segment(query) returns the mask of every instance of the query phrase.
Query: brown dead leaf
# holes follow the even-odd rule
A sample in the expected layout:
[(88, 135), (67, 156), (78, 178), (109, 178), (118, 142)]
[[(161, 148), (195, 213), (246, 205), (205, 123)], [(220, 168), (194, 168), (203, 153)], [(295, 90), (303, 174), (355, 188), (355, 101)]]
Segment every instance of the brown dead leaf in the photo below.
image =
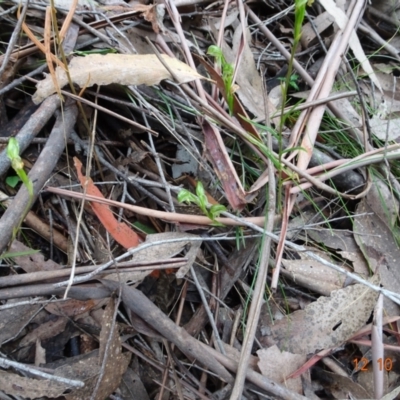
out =
[(147, 393), (146, 389), (142, 381), (140, 376), (130, 368), (128, 368), (123, 377), (122, 382), (120, 387), (121, 393), (121, 397), (125, 399), (129, 399), (129, 398), (137, 400), (151, 400)]
[[(333, 290), (337, 290), (343, 287), (345, 280), (345, 276), (313, 259), (304, 254), (299, 253), (301, 260), (290, 260), (282, 259), (282, 264), (284, 268), (283, 272), (299, 285), (326, 296), (329, 296)], [(321, 256), (325, 256), (325, 254), (321, 255)]]
[(302, 394), (302, 388), (301, 377), (286, 379), (289, 375), (306, 362), (306, 355), (293, 354), (285, 351), (280, 351), (276, 345), (269, 348), (258, 350), (257, 354), (259, 358), (258, 366), (262, 374), (275, 382), (284, 384), (289, 389), (297, 393)]
[(323, 32), (333, 24), (334, 18), (327, 12), (323, 12), (316, 17), (312, 22), (305, 23), (302, 27), (301, 42), (302, 46), (306, 49), (315, 44), (318, 40), (317, 34), (321, 34)]
[(202, 126), (203, 130), (206, 148), (211, 162), (217, 175), (220, 180), (225, 192), (225, 194), (231, 206), (234, 210), (239, 210), (243, 209), (246, 203), (243, 187), (239, 184), (239, 180), (227, 153), (222, 140), (219, 140), (219, 134), (205, 119)]
[[(96, 84), (99, 85), (119, 84), (124, 85), (157, 85), (161, 80), (168, 79), (173, 79), (169, 72), (159, 60), (156, 55), (151, 54), (145, 55), (135, 55), (113, 54), (101, 55), (94, 54), (83, 57), (77, 57), (73, 58), (69, 65), (69, 73), (73, 82), (80, 87), (90, 87)], [(180, 83), (186, 83), (203, 77), (190, 67), (177, 59), (162, 55), (163, 60), (174, 73)], [(46, 98), (55, 92), (55, 88), (50, 76), (48, 76), (37, 84), (37, 89), (32, 99), (35, 104), (39, 104)], [(61, 68), (57, 67), (56, 71), (56, 75), (60, 88), (64, 87), (68, 82), (68, 78), (66, 72)]]
[[(297, 354), (310, 354), (322, 349), (336, 347), (345, 342), (367, 322), (375, 305), (378, 294), (362, 284), (357, 284), (332, 292), (330, 297), (321, 297), (316, 301), (308, 305), (304, 310), (296, 311), (275, 324), (271, 329), (273, 339), (279, 348)], [(272, 338), (267, 338), (266, 341)]]
[[(160, 8), (158, 4), (151, 4), (147, 5), (143, 4), (137, 4), (133, 6), (134, 10), (142, 13), (142, 15), (146, 21), (151, 22), (154, 32), (159, 33), (161, 29), (162, 31), (163, 26), (162, 22), (162, 18), (159, 18), (158, 13), (159, 13), (161, 8)], [(164, 11), (165, 13), (165, 9), (163, 9)]]
[(41, 397), (55, 398), (61, 396), (68, 387), (67, 385), (57, 382), (45, 380), (34, 379), (23, 377), (19, 375), (0, 370), (0, 387), (3, 392), (7, 394), (24, 398), (43, 398)]
[[(352, 397), (356, 399), (368, 399), (373, 398), (373, 392), (367, 390), (366, 391), (367, 387), (361, 384), (354, 382), (351, 378), (337, 374), (326, 371), (324, 371), (324, 379), (326, 379), (333, 384), (328, 387), (335, 399), (347, 398), (350, 392)], [(367, 378), (372, 386), (373, 379), (370, 373)], [(362, 372), (361, 375), (365, 375)]]
[(25, 336), (23, 338), (20, 342), (20, 347), (28, 346), (36, 342), (37, 339), (44, 340), (51, 338), (55, 336), (64, 331), (65, 328), (68, 321), (67, 317), (56, 317), (56, 319), (44, 323), (40, 325), (35, 329), (30, 332)]
[(391, 229), (396, 225), (399, 214), (399, 203), (395, 196), (393, 192), (382, 180), (375, 176), (372, 179), (372, 184), (371, 188), (366, 197), (366, 202), (372, 209), (377, 216)]
[[(115, 301), (111, 299), (103, 314), (102, 327), (100, 335), (100, 349), (93, 351), (82, 356), (74, 357), (61, 367), (56, 369), (56, 374), (69, 378), (79, 379), (85, 382), (85, 387), (76, 390), (66, 396), (67, 400), (79, 400), (92, 398), (96, 400), (102, 400), (106, 398), (117, 389), (128, 366), (130, 359), (130, 353), (122, 354), (122, 348), (117, 326), (112, 324), (115, 307)], [(92, 396), (96, 389), (96, 396)]]
[[(40, 310), (40, 305), (29, 305), (29, 304), (2, 310), (0, 312), (0, 345), (13, 338), (23, 329), (23, 327), (29, 323), (34, 315)], [(12, 300), (6, 304), (11, 304), (15, 301)], [(17, 301), (21, 301), (24, 299), (18, 299)]]
[(61, 376), (71, 379), (78, 379), (84, 382), (85, 386), (70, 393), (65, 396), (67, 400), (78, 400), (91, 398), (91, 395), (96, 384), (97, 378), (99, 371), (98, 354), (98, 350), (95, 350), (90, 353), (75, 357), (66, 360), (65, 364), (57, 368), (55, 374)]
[[(184, 257), (189, 259), (186, 264), (180, 267), (177, 273), (177, 277), (183, 277), (187, 272), (195, 260), (201, 241), (196, 241), (184, 240), (171, 243), (172, 242), (162, 243), (147, 248), (148, 243), (161, 242), (167, 240), (183, 238), (197, 237), (198, 236), (185, 233), (175, 232), (168, 232), (166, 233), (150, 234), (146, 236), (146, 241), (138, 247), (139, 251), (135, 252), (132, 256), (131, 261), (139, 263), (144, 262), (157, 262), (157, 260), (164, 260), (175, 256), (182, 252), (190, 244), (190, 248)], [(107, 275), (107, 279), (124, 282), (137, 282), (142, 280), (153, 271), (150, 270), (148, 271), (128, 272), (121, 274), (118, 273)], [(140, 250), (141, 247), (145, 249)]]
[(307, 231), (307, 236), (311, 237), (314, 241), (323, 245), (328, 248), (333, 249), (345, 259), (351, 261), (354, 272), (367, 277), (369, 276), (369, 270), (368, 265), (354, 238), (353, 232), (343, 231), (345, 230), (325, 229), (314, 229)]
[(41, 345), (41, 340), (39, 339), (36, 340), (35, 349), (35, 366), (38, 366), (46, 363), (46, 351)]
[(61, 303), (57, 302), (55, 303), (51, 303), (45, 306), (46, 311), (54, 315), (69, 317), (73, 317), (84, 313), (90, 310), (98, 304), (100, 300), (93, 300), (91, 299), (86, 301), (73, 299), (68, 299)]
[[(114, 239), (122, 246), (127, 249), (129, 248), (136, 247), (139, 243), (139, 237), (126, 223), (118, 221), (110, 209), (109, 206), (92, 201), (91, 206), (94, 212), (105, 228)], [(82, 167), (82, 164), (78, 158), (74, 156), (74, 162), (79, 180), (83, 188), (85, 188), (87, 194), (102, 198), (104, 197), (99, 189), (94, 184), (91, 178), (83, 176), (81, 171)]]
[(105, 398), (117, 389), (126, 370), (129, 363), (129, 359), (122, 355), (122, 349), (121, 342), (116, 321), (113, 325), (116, 304), (112, 296), (106, 308), (103, 315), (102, 327), (100, 337), (99, 361), (103, 372), (99, 377), (100, 381), (95, 399), (101, 400)]
[[(13, 257), (16, 264), (20, 267), (26, 272), (47, 271), (51, 271), (61, 269), (61, 265), (57, 263), (50, 259), (46, 260), (42, 253), (36, 253), (25, 256), (21, 256)], [(31, 251), (32, 249), (26, 246), (22, 243), (16, 240), (14, 240), (11, 245), (10, 250), (11, 253), (16, 252), (14, 253), (20, 252)]]
[[(356, 241), (368, 262), (371, 270), (380, 275), (381, 285), (386, 289), (400, 294), (400, 271), (398, 267), (398, 260), (400, 260), (400, 250), (393, 236), (392, 229), (388, 227), (384, 221), (375, 213), (368, 202), (368, 194), (357, 206), (356, 213), (369, 213), (361, 218), (356, 218), (353, 225), (353, 229)], [(385, 297), (384, 302), (385, 313), (389, 316), (394, 316), (399, 314), (399, 306), (394, 303)]]

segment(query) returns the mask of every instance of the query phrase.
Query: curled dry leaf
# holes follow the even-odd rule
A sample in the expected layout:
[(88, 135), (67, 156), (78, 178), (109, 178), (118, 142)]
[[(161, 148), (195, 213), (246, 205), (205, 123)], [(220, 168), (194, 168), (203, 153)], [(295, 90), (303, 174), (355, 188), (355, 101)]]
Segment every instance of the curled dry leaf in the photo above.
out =
[[(84, 57), (77, 57), (73, 58), (68, 67), (72, 82), (81, 87), (89, 87), (96, 84), (99, 85), (119, 84), (124, 85), (139, 85), (144, 84), (149, 86), (158, 84), (161, 80), (168, 79), (173, 79), (169, 71), (172, 71), (179, 83), (186, 83), (199, 78), (204, 78), (190, 67), (184, 63), (176, 59), (163, 55), (161, 56), (170, 70), (167, 70), (156, 55), (134, 55), (112, 54), (103, 55), (95, 54)], [(52, 79), (47, 75), (45, 79), (38, 83), (36, 91), (32, 98), (34, 103), (38, 104), (56, 91)], [(68, 82), (67, 73), (61, 68), (57, 67), (56, 71), (56, 75), (60, 88), (64, 87)]]
[[(129, 248), (136, 247), (139, 243), (139, 237), (128, 225), (122, 222), (118, 222), (108, 205), (92, 202), (91, 205), (93, 210), (105, 228), (116, 241), (122, 246), (127, 249)], [(85, 188), (86, 186), (86, 193), (92, 195), (102, 198), (104, 197), (98, 188), (94, 184), (90, 178), (84, 177), (81, 171), (82, 165), (80, 161), (74, 156), (74, 161), (80, 183)]]

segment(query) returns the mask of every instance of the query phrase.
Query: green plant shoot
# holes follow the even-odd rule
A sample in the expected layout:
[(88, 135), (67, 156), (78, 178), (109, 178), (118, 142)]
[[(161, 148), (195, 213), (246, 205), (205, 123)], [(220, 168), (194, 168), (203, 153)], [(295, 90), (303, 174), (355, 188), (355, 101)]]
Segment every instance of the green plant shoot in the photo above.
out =
[(12, 167), (28, 191), (29, 197), (29, 202), (19, 222), (13, 229), (13, 234), (12, 241), (15, 238), (21, 224), (29, 210), (34, 198), (33, 187), (32, 182), (27, 175), (24, 169), (24, 164), (19, 154), (20, 151), (18, 141), (13, 137), (9, 139), (6, 151), (7, 157), (10, 159)]
[(222, 74), (222, 78), (224, 85), (226, 100), (230, 114), (232, 114), (233, 110), (234, 98), (233, 84), (234, 68), (232, 64), (228, 63), (222, 53), (222, 49), (215, 45), (211, 45), (208, 49), (207, 53), (215, 58), (215, 62), (221, 69)]
[[(286, 119), (288, 115), (284, 113), (284, 110), (288, 94), (288, 90), (292, 82), (292, 88), (293, 86), (293, 80), (292, 75), (295, 52), (301, 38), (303, 21), (306, 13), (306, 6), (312, 4), (314, 0), (295, 0), (295, 13), (293, 45), (291, 52), (291, 56), (288, 65), (288, 70), (283, 84), (282, 85), (282, 103), (280, 119), (279, 130), (280, 134), (278, 138), (279, 144), (279, 163), (281, 163), (283, 147), (282, 138), (282, 134)], [(277, 204), (280, 206), (282, 203), (282, 170), (279, 170), (279, 184)]]
[(19, 154), (19, 145), (17, 140), (13, 136), (9, 141), (6, 149), (7, 157), (10, 159), (12, 167), (17, 174), (20, 179), (27, 189), (31, 200), (33, 199), (33, 188), (32, 181), (28, 177), (24, 169), (24, 164)]
[(204, 189), (202, 182), (198, 182), (196, 188), (196, 195), (192, 193), (185, 189), (182, 189), (178, 194), (177, 198), (180, 203), (185, 202), (189, 204), (192, 203), (196, 204), (202, 211), (205, 215), (213, 221), (213, 225), (218, 226), (223, 226), (216, 219), (221, 213), (227, 211), (226, 207), (220, 204), (212, 205), (209, 204)]

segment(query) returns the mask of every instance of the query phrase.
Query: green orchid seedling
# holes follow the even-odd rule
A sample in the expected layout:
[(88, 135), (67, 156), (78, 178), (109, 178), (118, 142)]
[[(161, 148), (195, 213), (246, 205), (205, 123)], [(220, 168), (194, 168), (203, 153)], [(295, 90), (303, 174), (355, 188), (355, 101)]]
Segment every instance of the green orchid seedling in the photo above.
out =
[(33, 199), (33, 186), (32, 182), (28, 177), (24, 169), (24, 164), (19, 154), (19, 150), (20, 151), (18, 142), (13, 136), (9, 141), (6, 149), (7, 157), (10, 159), (12, 167), (17, 174), (20, 179), (27, 189), (31, 200)]
[(233, 84), (234, 70), (234, 66), (226, 61), (221, 49), (217, 46), (211, 45), (208, 49), (207, 53), (215, 58), (215, 61), (219, 68), (221, 68), (222, 76), (221, 76), (224, 84), (227, 106), (228, 104), (229, 111), (232, 115), (233, 110), (234, 100), (234, 91)]
[(13, 137), (9, 139), (6, 151), (7, 157), (10, 159), (12, 167), (28, 191), (30, 201), (27, 206), (20, 221), (13, 231), (13, 239), (14, 239), (22, 222), (30, 207), (33, 201), (34, 196), (33, 189), (33, 184), (27, 175), (24, 169), (24, 164), (19, 154), (20, 153), (19, 144), (17, 140)]
[(215, 219), (223, 212), (227, 211), (226, 207), (220, 204), (212, 205), (209, 204), (204, 189), (202, 182), (198, 182), (196, 188), (196, 195), (192, 193), (185, 189), (182, 189), (178, 194), (177, 198), (180, 203), (185, 202), (189, 204), (192, 203), (196, 204), (202, 211), (205, 215), (213, 221), (213, 226), (224, 226)]

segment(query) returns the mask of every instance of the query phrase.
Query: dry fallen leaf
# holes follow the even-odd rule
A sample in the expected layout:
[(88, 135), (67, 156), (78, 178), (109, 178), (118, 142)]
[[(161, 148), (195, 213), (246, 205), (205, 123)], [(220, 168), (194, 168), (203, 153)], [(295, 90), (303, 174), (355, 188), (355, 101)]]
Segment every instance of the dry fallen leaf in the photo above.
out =
[(59, 382), (22, 377), (22, 376), (4, 371), (0, 371), (0, 387), (3, 392), (10, 395), (17, 396), (20, 398), (42, 398), (44, 395), (48, 398), (55, 398), (61, 396), (66, 389), (68, 389), (68, 385)]
[(35, 349), (35, 366), (39, 366), (42, 364), (46, 364), (46, 349), (42, 347), (40, 338), (36, 340)]
[[(96, 84), (99, 85), (119, 84), (124, 85), (137, 85), (144, 84), (149, 86), (158, 84), (161, 80), (168, 79), (173, 79), (170, 73), (156, 56), (152, 54), (146, 55), (107, 54), (107, 55), (92, 54), (84, 57), (77, 57), (73, 58), (68, 67), (71, 80), (80, 87), (89, 87)], [(163, 60), (176, 77), (179, 83), (186, 83), (199, 78), (204, 78), (190, 67), (177, 59), (162, 55)], [(32, 99), (35, 104), (39, 104), (46, 98), (56, 91), (54, 85), (49, 75), (37, 84), (37, 89)], [(56, 75), (60, 88), (64, 87), (68, 82), (67, 73), (61, 68), (57, 66)]]
[(278, 383), (282, 383), (289, 389), (300, 394), (302, 393), (302, 388), (301, 377), (287, 379), (288, 376), (302, 365), (307, 360), (305, 355), (294, 354), (284, 351), (280, 351), (277, 346), (270, 346), (272, 347), (262, 349), (257, 351), (257, 354), (260, 360), (258, 364), (260, 370), (263, 375)]
[(99, 376), (100, 382), (97, 392), (96, 399), (102, 400), (117, 389), (128, 366), (130, 358), (123, 354), (122, 353), (122, 349), (121, 340), (119, 335), (117, 323), (113, 324), (115, 309), (119, 305), (116, 305), (113, 297), (111, 297), (109, 303), (106, 308), (103, 315), (102, 327), (100, 335), (99, 362), (104, 370), (103, 374)]
[(369, 276), (369, 270), (368, 265), (354, 238), (353, 232), (337, 229), (313, 229), (308, 231), (307, 232), (307, 236), (311, 237), (314, 241), (323, 245), (328, 248), (333, 249), (345, 259), (351, 262), (353, 267), (353, 271), (360, 275)]
[[(35, 314), (37, 314), (40, 309), (40, 305), (30, 304), (26, 304), (11, 308), (0, 311), (0, 346), (4, 343), (15, 337), (23, 328), (24, 326), (28, 325)], [(15, 300), (11, 300), (6, 304), (10, 305), (15, 302), (24, 300), (23, 298)]]
[[(126, 223), (118, 221), (110, 209), (109, 206), (92, 201), (91, 206), (94, 212), (105, 228), (114, 239), (122, 246), (127, 249), (129, 248), (136, 247), (139, 243), (139, 237)], [(104, 197), (99, 189), (94, 184), (91, 178), (86, 177), (81, 173), (82, 164), (78, 158), (74, 157), (74, 161), (79, 181), (86, 190), (87, 194), (96, 196), (104, 199)]]
[[(375, 74), (370, 63), (368, 58), (365, 54), (358, 37), (355, 31), (353, 31), (350, 38), (349, 44), (355, 56), (368, 76), (382, 93), (382, 89), (380, 83)], [(334, 18), (336, 23), (340, 29), (344, 30), (348, 21), (348, 18), (342, 9), (338, 7), (336, 3), (332, 0), (319, 0), (320, 3), (330, 15)]]
[[(113, 320), (115, 305), (113, 298), (104, 310), (100, 338), (100, 349), (87, 354), (86, 357), (76, 358), (69, 364), (57, 369), (59, 375), (77, 378), (85, 382), (85, 387), (75, 391), (65, 396), (69, 400), (77, 400), (93, 398), (95, 400), (101, 400), (106, 398), (117, 389), (128, 366), (130, 359), (130, 353), (122, 354), (122, 350), (120, 337), (118, 331), (117, 324), (113, 325)], [(92, 394), (97, 386), (96, 395)]]
[[(299, 354), (309, 354), (321, 350), (339, 346), (347, 340), (367, 322), (375, 305), (378, 294), (361, 283), (332, 292), (330, 297), (321, 297), (316, 301), (310, 304), (303, 310), (295, 312), (275, 324), (271, 329), (273, 338), (280, 349)], [(265, 338), (267, 342), (271, 338)]]
[(20, 347), (28, 346), (36, 342), (37, 339), (44, 340), (51, 338), (55, 336), (64, 331), (68, 320), (66, 317), (59, 317), (54, 320), (51, 320), (41, 324), (35, 329), (31, 331), (25, 336), (23, 338), (20, 342)]
[(334, 20), (332, 16), (328, 12), (324, 12), (316, 16), (314, 20), (303, 25), (302, 29), (301, 40), (301, 44), (305, 47), (303, 48), (308, 48), (315, 44), (318, 40), (318, 36), (328, 28), (331, 26)]
[[(184, 257), (188, 259), (186, 264), (180, 267), (175, 276), (182, 278), (185, 275), (195, 260), (201, 241), (190, 241), (186, 239), (190, 237), (194, 238), (198, 236), (185, 233), (175, 232), (167, 232), (165, 233), (152, 234), (147, 235), (145, 243), (144, 243), (138, 247), (138, 251), (133, 254), (131, 260), (133, 262), (157, 262), (157, 260), (165, 260), (173, 257), (181, 253), (190, 244), (190, 248)], [(140, 271), (126, 272), (122, 274), (117, 273), (108, 275), (106, 279), (124, 282), (124, 283), (129, 281), (133, 283), (142, 280), (153, 271), (148, 271)], [(181, 241), (173, 242), (160, 243), (149, 248), (147, 245), (154, 242), (160, 242), (173, 239), (178, 239), (180, 238), (187, 238)], [(146, 246), (143, 250), (139, 248)]]
[[(387, 225), (387, 222), (380, 218), (374, 210), (378, 205), (376, 204), (374, 208), (369, 201), (369, 194), (357, 206), (356, 213), (368, 213), (362, 218), (357, 218), (354, 220), (353, 229), (356, 241), (368, 262), (370, 269), (380, 276), (381, 284), (386, 290), (394, 291), (396, 293), (400, 293), (400, 272), (398, 266), (398, 261), (400, 258), (400, 251), (393, 234), (393, 229)], [(399, 311), (399, 306), (385, 297), (384, 302), (385, 315), (392, 316), (398, 315)]]
[(61, 303), (57, 302), (49, 304), (45, 306), (46, 311), (54, 315), (69, 317), (73, 317), (84, 313), (90, 310), (98, 304), (101, 300), (95, 300), (91, 299), (83, 301), (84, 300), (71, 299), (67, 299)]
[(298, 284), (311, 290), (326, 296), (329, 296), (332, 291), (342, 288), (345, 280), (345, 277), (332, 269), (313, 259), (304, 254), (299, 253), (301, 259), (297, 260), (290, 260), (282, 259), (282, 264), (284, 268), (283, 272)]
[[(335, 399), (342, 399), (347, 397), (351, 392), (352, 398), (359, 399), (367, 399), (372, 398), (371, 394), (364, 385), (358, 384), (348, 377), (326, 371), (323, 371), (324, 377), (323, 379), (325, 379), (332, 383), (329, 387)], [(371, 385), (373, 381), (372, 376), (368, 376), (371, 383)]]

